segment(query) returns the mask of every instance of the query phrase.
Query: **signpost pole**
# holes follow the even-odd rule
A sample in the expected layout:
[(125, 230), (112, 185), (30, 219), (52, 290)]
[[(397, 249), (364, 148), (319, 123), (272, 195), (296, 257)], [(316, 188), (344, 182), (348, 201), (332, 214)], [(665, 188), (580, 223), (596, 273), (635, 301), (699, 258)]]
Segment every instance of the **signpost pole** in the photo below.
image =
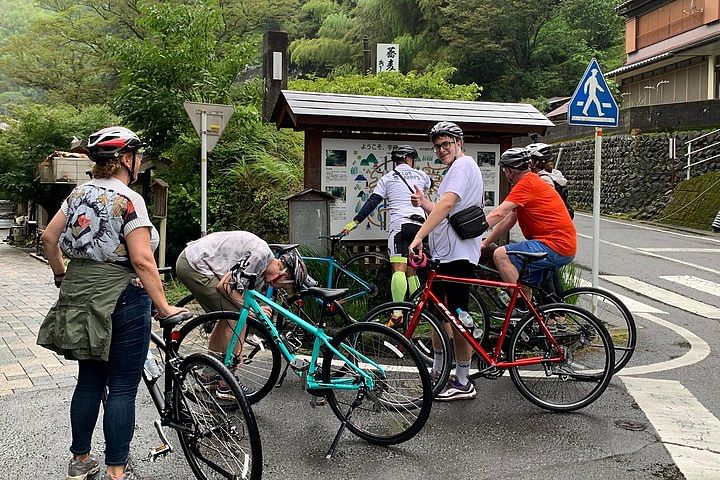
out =
[(592, 267), (592, 287), (598, 288), (599, 264), (600, 230), (600, 203), (601, 181), (601, 157), (602, 131), (602, 127), (595, 127), (595, 144), (594, 167), (593, 196), (593, 244)]
[(202, 110), (201, 131), (201, 236), (204, 237), (207, 233), (207, 112)]

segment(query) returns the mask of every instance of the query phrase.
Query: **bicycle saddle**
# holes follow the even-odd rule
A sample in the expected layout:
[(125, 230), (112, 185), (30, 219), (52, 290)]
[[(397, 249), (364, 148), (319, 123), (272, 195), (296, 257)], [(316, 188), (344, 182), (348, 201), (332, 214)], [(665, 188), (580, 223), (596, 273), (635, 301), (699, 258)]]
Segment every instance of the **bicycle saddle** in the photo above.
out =
[(325, 301), (332, 301), (341, 298), (350, 290), (346, 288), (335, 289), (316, 287), (311, 287), (299, 292), (299, 295), (304, 296), (311, 296), (322, 299)]
[(156, 317), (161, 327), (161, 328), (172, 327), (189, 319), (194, 316), (192, 312), (187, 311), (183, 312), (180, 312), (174, 315), (169, 316), (164, 318)]

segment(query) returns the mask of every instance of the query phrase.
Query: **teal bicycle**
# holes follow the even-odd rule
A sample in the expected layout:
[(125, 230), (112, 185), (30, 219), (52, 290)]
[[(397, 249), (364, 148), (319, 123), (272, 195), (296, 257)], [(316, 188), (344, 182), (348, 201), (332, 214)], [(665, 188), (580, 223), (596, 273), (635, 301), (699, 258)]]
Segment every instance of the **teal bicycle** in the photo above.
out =
[[(416, 349), (398, 332), (379, 324), (355, 323), (342, 328), (332, 338), (324, 330), (322, 316), (316, 324), (305, 320), (254, 288), (257, 275), (244, 272), (240, 264), (233, 268), (234, 285), (245, 278), (248, 286), (243, 291), (243, 306), (239, 313), (213, 312), (197, 317), (179, 330), (178, 351), (183, 355), (208, 349), (208, 323), (214, 327), (218, 322), (226, 322), (232, 334), (225, 352), (220, 353), (224, 362), (248, 390), (247, 397), (250, 403), (256, 403), (267, 395), (278, 383), (283, 357), (300, 380), (303, 389), (313, 396), (313, 405), (317, 405), (317, 399), (324, 397), (341, 424), (327, 453), (328, 458), (332, 455), (345, 428), (366, 441), (380, 445), (393, 445), (409, 440), (421, 430), (429, 416), (432, 403), (432, 389), (429, 373)], [(296, 293), (301, 297), (309, 297), (325, 306), (348, 294), (347, 289), (331, 289), (312, 287)], [(280, 332), (262, 306), (267, 306), (297, 328)], [(305, 341), (298, 340), (299, 331), (303, 334)]]

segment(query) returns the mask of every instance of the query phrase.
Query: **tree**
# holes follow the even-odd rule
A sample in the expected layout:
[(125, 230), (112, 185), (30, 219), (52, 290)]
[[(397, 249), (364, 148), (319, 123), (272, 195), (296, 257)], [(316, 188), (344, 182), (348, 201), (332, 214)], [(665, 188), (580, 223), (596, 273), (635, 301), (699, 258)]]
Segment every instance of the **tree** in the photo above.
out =
[(6, 198), (21, 202), (37, 199), (37, 187), (34, 183), (38, 164), (55, 150), (68, 150), (72, 137), (85, 138), (102, 127), (118, 123), (120, 119), (106, 107), (93, 106), (80, 109), (67, 105), (50, 106), (38, 104), (28, 104), (14, 107), (11, 112), (12, 119), (8, 122), (10, 127), (4, 130), (0, 129), (0, 198)]

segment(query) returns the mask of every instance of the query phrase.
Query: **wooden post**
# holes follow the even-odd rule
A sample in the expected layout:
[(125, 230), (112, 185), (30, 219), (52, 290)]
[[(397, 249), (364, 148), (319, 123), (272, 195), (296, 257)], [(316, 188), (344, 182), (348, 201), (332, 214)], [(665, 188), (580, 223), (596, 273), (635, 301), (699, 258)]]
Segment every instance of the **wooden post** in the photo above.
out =
[(262, 72), (264, 80), (263, 120), (269, 122), (275, 104), (283, 89), (287, 89), (288, 81), (288, 68), (289, 63), (288, 54), (288, 34), (284, 32), (268, 31), (264, 34), (263, 49), (263, 65)]

